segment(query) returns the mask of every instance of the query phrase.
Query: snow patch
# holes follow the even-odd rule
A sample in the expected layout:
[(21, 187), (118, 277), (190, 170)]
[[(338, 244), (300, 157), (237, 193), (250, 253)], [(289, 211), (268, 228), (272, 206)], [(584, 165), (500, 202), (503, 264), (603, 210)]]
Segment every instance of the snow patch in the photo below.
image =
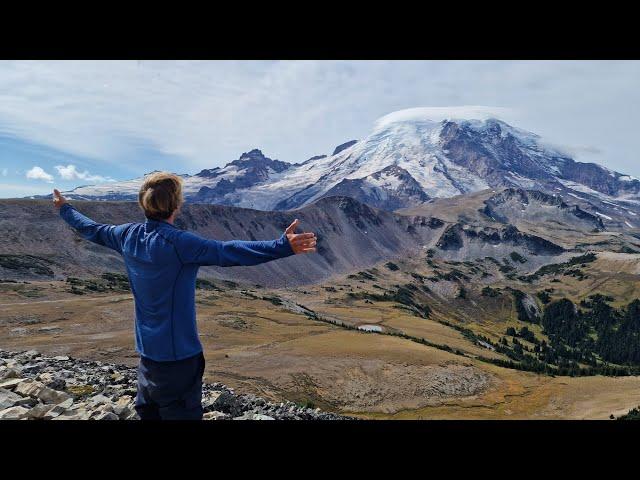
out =
[(373, 332), (382, 332), (382, 327), (381, 327), (377, 325), (361, 325), (357, 327), (359, 330)]

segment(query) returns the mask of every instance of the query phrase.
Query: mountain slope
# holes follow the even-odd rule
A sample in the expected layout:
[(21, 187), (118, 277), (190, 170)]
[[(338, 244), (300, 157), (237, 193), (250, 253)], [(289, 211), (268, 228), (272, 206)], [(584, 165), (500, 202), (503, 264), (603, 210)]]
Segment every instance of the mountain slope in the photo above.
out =
[[(561, 198), (536, 191), (506, 189), (500, 192), (486, 191), (445, 199), (438, 199), (395, 213), (371, 207), (352, 198), (340, 196), (322, 198), (300, 209), (286, 212), (269, 212), (217, 205), (186, 204), (176, 222), (177, 227), (219, 240), (239, 239), (252, 240), (277, 238), (293, 218), (299, 218), (303, 229), (316, 231), (318, 239), (318, 254), (293, 257), (253, 267), (202, 268), (202, 276), (279, 287), (317, 283), (338, 275), (367, 268), (379, 262), (412, 255), (430, 249), (436, 257), (456, 261), (473, 261), (479, 258), (529, 258), (527, 262), (510, 262), (518, 272), (529, 272), (545, 264), (558, 262), (584, 249), (634, 251), (640, 249), (638, 237), (606, 230), (600, 218)], [(0, 227), (5, 234), (0, 240), (0, 278), (17, 279), (93, 275), (109, 271), (123, 271), (122, 259), (114, 252), (83, 240), (59, 219), (49, 202), (42, 200), (5, 200), (0, 203)], [(75, 202), (80, 211), (102, 223), (121, 223), (143, 220), (142, 212), (134, 202)]]
[[(366, 268), (384, 259), (406, 254), (436, 240), (443, 227), (442, 223), (432, 223), (422, 216), (403, 216), (373, 208), (346, 197), (329, 197), (294, 212), (265, 212), (234, 207), (211, 205), (185, 205), (175, 225), (206, 237), (221, 240), (237, 239), (254, 240), (278, 238), (294, 218), (300, 218), (302, 229), (313, 230), (318, 238), (318, 254), (298, 256), (251, 267), (204, 267), (201, 271), (204, 276), (279, 287), (311, 283), (355, 269)], [(60, 218), (47, 200), (2, 200), (0, 204), (0, 229), (5, 233), (0, 239), (0, 278), (17, 279), (93, 275), (108, 271), (124, 271), (121, 257), (115, 252), (82, 239)], [(75, 202), (77, 209), (99, 222), (115, 224), (145, 220), (138, 205), (132, 202)]]
[[(454, 108), (436, 114), (433, 109), (416, 108), (392, 113), (378, 120), (370, 134), (360, 141), (350, 141), (335, 148), (332, 155), (317, 155), (301, 163), (291, 164), (266, 157), (258, 150), (252, 150), (224, 167), (204, 170), (194, 175), (184, 175), (186, 200), (192, 203), (209, 203), (265, 210), (283, 210), (299, 208), (326, 196), (345, 195), (382, 209), (391, 210), (419, 204), (433, 198), (447, 198), (489, 189), (516, 188), (574, 197), (591, 203), (603, 219), (610, 219), (614, 228), (635, 228), (640, 210), (640, 181), (595, 164), (577, 162), (568, 155), (545, 143), (539, 136), (473, 110)], [(80, 187), (66, 194), (69, 198), (92, 200), (134, 200), (142, 178), (126, 182)]]
[(436, 216), (448, 224), (459, 224), (474, 230), (488, 229), (492, 231), (500, 231), (511, 226), (516, 228), (521, 232), (546, 239), (566, 249), (579, 249), (622, 251), (631, 252), (640, 250), (639, 234), (637, 229), (623, 223), (624, 217), (611, 205), (610, 216), (602, 214), (600, 204), (570, 195), (564, 197), (558, 194), (550, 194), (537, 190), (530, 190), (519, 188), (507, 188), (502, 190), (489, 189), (448, 198), (435, 199), (419, 205), (398, 210), (397, 213), (408, 215)]

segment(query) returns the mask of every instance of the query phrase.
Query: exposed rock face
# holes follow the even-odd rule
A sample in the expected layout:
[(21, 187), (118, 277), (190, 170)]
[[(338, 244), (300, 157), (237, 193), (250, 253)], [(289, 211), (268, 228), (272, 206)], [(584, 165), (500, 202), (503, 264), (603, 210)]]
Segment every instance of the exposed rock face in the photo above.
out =
[(505, 124), (496, 120), (487, 120), (483, 128), (477, 128), (467, 123), (450, 121), (444, 122), (440, 135), (443, 147), (448, 153), (449, 158), (456, 164), (465, 168), (482, 178), (492, 187), (500, 187), (519, 186), (511, 172), (521, 175), (525, 178), (532, 178), (545, 181), (553, 180), (551, 173), (539, 159), (539, 152), (527, 149), (508, 129), (504, 129)]
[(446, 228), (436, 245), (439, 248), (443, 250), (457, 250), (462, 248), (463, 244), (461, 233), (463, 232), (463, 228), (461, 224), (454, 224)]
[(615, 197), (623, 195), (637, 195), (640, 191), (640, 181), (621, 174), (616, 172), (612, 172), (596, 164), (575, 162), (572, 158), (563, 163), (561, 170), (563, 178), (586, 186), (598, 192)]
[[(239, 159), (231, 162), (222, 168), (203, 170), (196, 175), (200, 177), (211, 179), (222, 177), (213, 187), (205, 186), (201, 187), (198, 193), (189, 197), (189, 201), (195, 203), (210, 203), (224, 205), (230, 205), (234, 203), (231, 199), (226, 198), (227, 195), (240, 189), (245, 189), (268, 180), (272, 174), (281, 172), (289, 168), (291, 164), (277, 160), (273, 160), (264, 156), (260, 150), (255, 149), (241, 155)], [(233, 176), (226, 178), (226, 174), (233, 170)]]
[(346, 149), (352, 146), (356, 143), (357, 143), (357, 140), (352, 140), (347, 142), (346, 142), (336, 147), (333, 152), (332, 155), (336, 155)]
[[(0, 350), (0, 420), (134, 420), (139, 419), (134, 407), (136, 392), (136, 368), (94, 361), (79, 360), (67, 357), (47, 357), (35, 351), (21, 352), (11, 352)], [(347, 417), (299, 406), (291, 402), (273, 403), (253, 395), (236, 395), (233, 390), (219, 383), (203, 385), (204, 420), (330, 420), (349, 419)]]
[(563, 248), (547, 240), (537, 236), (523, 233), (518, 230), (515, 226), (509, 225), (501, 229), (496, 229), (488, 227), (482, 228), (477, 228), (466, 226), (460, 223), (457, 223), (446, 228), (436, 245), (439, 248), (443, 250), (457, 250), (463, 247), (465, 237), (471, 241), (494, 245), (506, 244), (513, 247), (519, 246), (524, 248), (530, 253), (536, 254), (557, 255), (564, 252)]
[(568, 205), (560, 195), (554, 195), (535, 190), (528, 190), (516, 188), (508, 188), (484, 201), (485, 206), (482, 211), (487, 217), (502, 223), (514, 223), (520, 220), (540, 223), (549, 221), (571, 228), (589, 231), (595, 230), (601, 231), (606, 229), (601, 217), (583, 210), (579, 205)]
[(323, 197), (339, 195), (353, 198), (361, 202), (374, 207), (389, 210), (395, 210), (428, 201), (430, 197), (423, 191), (419, 183), (405, 170), (395, 165), (391, 165), (366, 177), (358, 179), (345, 179), (325, 193)]
[(473, 226), (458, 222), (450, 225), (445, 229), (436, 244), (437, 254), (440, 258), (459, 261), (482, 258), (503, 259), (498, 263), (506, 274), (511, 271), (530, 271), (548, 263), (558, 262), (558, 256), (562, 256), (567, 254), (564, 248), (550, 241), (538, 236), (522, 232), (512, 225), (507, 225), (501, 228)]

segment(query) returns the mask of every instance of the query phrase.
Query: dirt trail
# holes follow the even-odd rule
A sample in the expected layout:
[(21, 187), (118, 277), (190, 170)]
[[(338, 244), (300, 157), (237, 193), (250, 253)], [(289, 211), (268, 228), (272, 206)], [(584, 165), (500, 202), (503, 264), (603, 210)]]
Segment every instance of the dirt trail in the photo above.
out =
[(129, 299), (133, 297), (130, 295), (123, 295), (119, 296), (107, 296), (93, 297), (71, 298), (62, 299), (46, 300), (24, 302), (6, 303), (0, 304), (0, 307), (6, 307), (21, 306), (38, 304), (51, 303), (77, 302), (93, 300), (97, 300), (106, 299), (110, 301), (118, 301), (124, 299)]

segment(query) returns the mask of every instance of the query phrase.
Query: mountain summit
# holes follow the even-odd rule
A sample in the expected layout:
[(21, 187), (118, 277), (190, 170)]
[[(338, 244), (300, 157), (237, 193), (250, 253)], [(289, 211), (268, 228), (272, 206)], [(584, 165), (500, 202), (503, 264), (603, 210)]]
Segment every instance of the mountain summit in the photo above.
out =
[[(390, 210), (417, 205), (433, 198), (451, 197), (487, 189), (504, 188), (520, 188), (576, 197), (597, 204), (594, 208), (607, 218), (615, 205), (619, 214), (626, 215), (640, 206), (640, 181), (596, 164), (577, 162), (567, 154), (548, 145), (537, 135), (512, 126), (496, 117), (500, 110), (488, 110), (482, 107), (458, 107), (454, 108), (416, 108), (394, 112), (379, 119), (370, 134), (362, 140), (350, 141), (336, 147), (332, 155), (319, 155), (301, 163), (292, 164), (268, 158), (258, 149), (251, 150), (223, 167), (203, 170), (194, 176), (185, 175), (185, 194), (188, 202), (222, 204), (265, 210), (281, 210), (299, 208), (326, 196), (346, 195), (376, 207)], [(142, 179), (132, 181), (81, 187), (66, 193), (70, 198), (103, 200), (134, 199)]]

